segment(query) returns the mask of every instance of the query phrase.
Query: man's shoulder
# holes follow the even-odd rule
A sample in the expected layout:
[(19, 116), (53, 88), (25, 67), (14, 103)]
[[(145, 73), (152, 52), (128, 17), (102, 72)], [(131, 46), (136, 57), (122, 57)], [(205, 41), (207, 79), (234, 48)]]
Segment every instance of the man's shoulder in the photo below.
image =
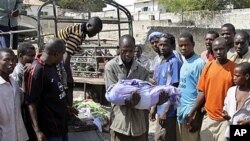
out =
[(116, 56), (116, 57), (107, 62), (105, 66), (106, 69), (111, 67), (114, 66), (119, 65), (118, 61), (119, 63), (119, 58), (118, 57), (120, 56)]

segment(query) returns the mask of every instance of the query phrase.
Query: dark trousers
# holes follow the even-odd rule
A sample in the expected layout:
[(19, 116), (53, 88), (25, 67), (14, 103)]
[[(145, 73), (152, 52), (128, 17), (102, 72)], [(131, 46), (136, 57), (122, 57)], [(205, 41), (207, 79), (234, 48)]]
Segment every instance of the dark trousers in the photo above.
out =
[[(0, 35), (0, 48), (9, 48), (10, 46), (10, 34), (3, 34), (5, 35)], [(8, 26), (4, 26), (0, 25), (0, 33), (3, 32), (15, 31), (18, 30), (18, 26), (12, 27)], [(18, 34), (13, 34), (13, 44), (12, 49), (17, 49), (18, 43)]]
[(112, 130), (110, 130), (111, 140), (112, 141), (146, 141), (146, 135), (144, 134), (140, 136), (129, 136), (116, 132)]

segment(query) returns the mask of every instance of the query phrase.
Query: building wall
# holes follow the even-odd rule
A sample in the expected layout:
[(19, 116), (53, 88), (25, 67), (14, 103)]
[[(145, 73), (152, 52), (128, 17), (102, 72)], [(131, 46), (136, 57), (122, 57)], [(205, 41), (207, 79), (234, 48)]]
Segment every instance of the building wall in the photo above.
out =
[[(37, 16), (38, 11), (40, 7), (40, 6), (35, 5), (33, 6), (32, 6), (25, 11), (27, 11), (27, 15)], [(49, 16), (53, 15), (53, 7), (51, 6), (45, 6), (47, 7), (43, 7), (42, 12), (49, 14), (47, 15)]]

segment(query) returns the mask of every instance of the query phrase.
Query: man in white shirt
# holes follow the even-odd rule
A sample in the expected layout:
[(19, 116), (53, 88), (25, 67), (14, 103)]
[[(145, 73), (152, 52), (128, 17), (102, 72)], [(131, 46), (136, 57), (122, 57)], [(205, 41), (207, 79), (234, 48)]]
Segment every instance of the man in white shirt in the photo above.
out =
[(0, 141), (24, 141), (28, 140), (28, 136), (25, 128), (21, 114), (21, 92), (17, 83), (14, 79), (9, 76), (12, 72), (15, 66), (15, 55), (13, 51), (7, 48), (1, 48), (0, 51), (0, 91), (1, 89), (0, 98)]

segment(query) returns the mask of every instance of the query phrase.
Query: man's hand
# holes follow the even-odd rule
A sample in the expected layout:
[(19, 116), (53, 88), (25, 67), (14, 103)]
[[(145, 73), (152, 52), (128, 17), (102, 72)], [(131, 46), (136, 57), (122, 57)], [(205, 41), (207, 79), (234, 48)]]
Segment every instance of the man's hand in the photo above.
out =
[(130, 100), (126, 99), (125, 100), (125, 105), (131, 108), (132, 108), (139, 103), (140, 99), (141, 99), (140, 95), (136, 92), (133, 92), (131, 96), (131, 99)]
[(79, 111), (75, 108), (70, 106), (66, 107), (68, 108), (68, 111), (69, 115), (78, 115)]
[(155, 80), (151, 78), (150, 77), (149, 81), (152, 85), (156, 85), (157, 84)]
[(250, 125), (250, 119), (244, 119), (246, 120), (242, 120), (238, 121), (238, 125)]
[(199, 111), (195, 111), (197, 112), (191, 113), (189, 114), (186, 120), (186, 125), (185, 123), (187, 130), (188, 128), (189, 132), (194, 132), (198, 131), (201, 127), (202, 120), (203, 118), (203, 114)]
[(230, 120), (231, 118), (226, 111), (223, 111), (222, 113), (222, 117), (226, 120)]
[(155, 107), (157, 106), (153, 106), (153, 108), (152, 106), (150, 110), (149, 117), (150, 121), (155, 121), (157, 119), (155, 117), (157, 108)]
[(31, 71), (31, 63), (26, 63), (23, 69), (23, 75), (26, 79), (26, 76), (28, 76), (30, 71)]
[(36, 131), (38, 132), (34, 132), (36, 133), (37, 141), (46, 141), (46, 137), (45, 136), (41, 131)]
[(12, 11), (11, 14), (12, 17), (16, 17), (19, 16), (19, 11), (20, 10), (16, 9)]
[(161, 91), (159, 96), (159, 100), (157, 104), (157, 105), (161, 105), (166, 102), (167, 102), (169, 98), (168, 95), (169, 94), (167, 94), (163, 91)]

